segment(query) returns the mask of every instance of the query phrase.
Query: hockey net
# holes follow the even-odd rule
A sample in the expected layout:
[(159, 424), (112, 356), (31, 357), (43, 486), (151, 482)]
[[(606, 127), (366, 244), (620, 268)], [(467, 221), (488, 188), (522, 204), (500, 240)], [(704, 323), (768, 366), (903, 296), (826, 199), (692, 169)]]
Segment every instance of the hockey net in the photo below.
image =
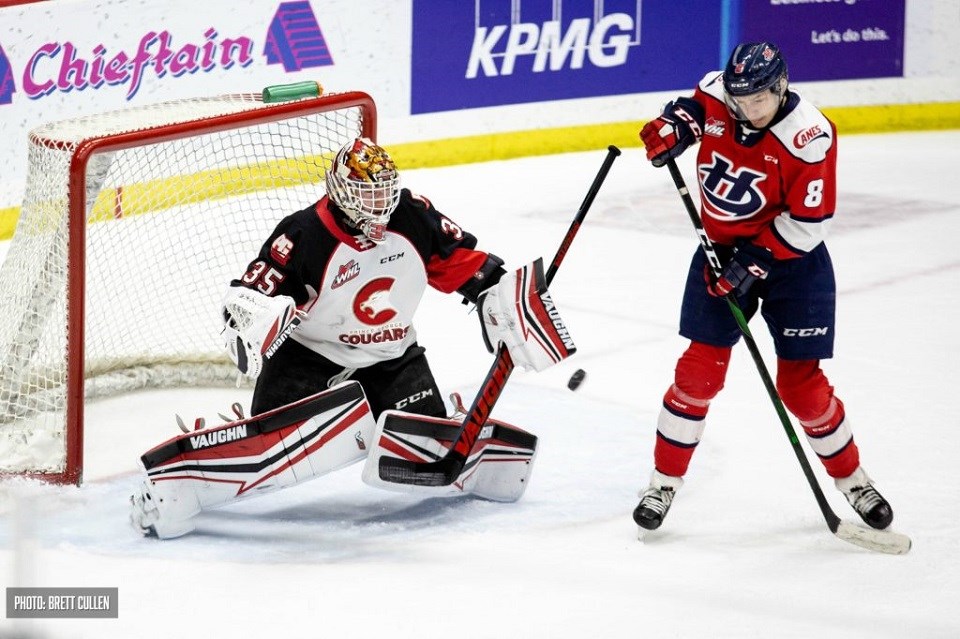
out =
[(237, 372), (220, 347), (220, 300), (229, 281), (241, 274), (280, 219), (320, 198), (325, 165), (339, 148), (358, 135), (376, 137), (376, 109), (368, 94), (351, 91), (266, 104), (259, 93), (175, 101), (47, 124), (29, 134), (29, 172), (20, 216), (0, 276), (0, 475), (25, 474), (63, 483), (79, 483), (82, 477), (84, 400), (150, 387), (233, 385)]

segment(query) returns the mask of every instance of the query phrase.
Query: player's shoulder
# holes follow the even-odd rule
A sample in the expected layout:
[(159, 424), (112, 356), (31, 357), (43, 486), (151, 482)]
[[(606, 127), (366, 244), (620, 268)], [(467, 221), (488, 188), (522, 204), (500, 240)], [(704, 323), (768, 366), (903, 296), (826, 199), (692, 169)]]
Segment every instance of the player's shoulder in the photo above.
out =
[(314, 232), (318, 229), (323, 227), (320, 217), (318, 207), (322, 206), (322, 202), (316, 202), (288, 215), (281, 221), (279, 226), (285, 227), (291, 229), (306, 230), (310, 232)]
[[(307, 254), (317, 256), (331, 252), (339, 240), (322, 218), (325, 211), (325, 198), (286, 216), (278, 223), (271, 236), (270, 241), (274, 243), (279, 241), (287, 244), (291, 252)], [(328, 211), (329, 225), (334, 223)]]
[(395, 229), (414, 227), (433, 227), (439, 214), (428, 198), (404, 188), (401, 192), (397, 208), (391, 216), (389, 226)]
[(697, 85), (697, 89), (701, 92), (722, 102), (724, 101), (723, 91), (724, 91), (722, 79), (723, 75), (722, 71), (711, 71), (704, 76)]
[(836, 132), (832, 122), (812, 103), (795, 93), (790, 92), (787, 107), (788, 111), (783, 118), (770, 127), (770, 131), (790, 154), (806, 163), (815, 163), (823, 161), (834, 147)]
[(435, 211), (432, 202), (426, 197), (420, 194), (412, 192), (409, 188), (402, 188), (398, 207), (421, 212)]

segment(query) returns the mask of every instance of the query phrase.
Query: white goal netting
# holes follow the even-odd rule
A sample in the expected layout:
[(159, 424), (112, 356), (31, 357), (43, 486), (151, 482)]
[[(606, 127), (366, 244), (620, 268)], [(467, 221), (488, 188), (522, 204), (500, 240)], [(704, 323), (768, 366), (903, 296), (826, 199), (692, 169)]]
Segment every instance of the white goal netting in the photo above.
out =
[(67, 450), (81, 445), (83, 399), (147, 387), (233, 384), (237, 373), (220, 348), (220, 300), (228, 281), (239, 276), (280, 219), (320, 198), (325, 165), (334, 151), (359, 134), (373, 135), (375, 115), (364, 94), (338, 94), (266, 105), (258, 95), (248, 94), (170, 102), (49, 124), (32, 131), (29, 137), (29, 172), (20, 218), (0, 274), (0, 474), (21, 473), (65, 476), (64, 481), (79, 481), (79, 453)]

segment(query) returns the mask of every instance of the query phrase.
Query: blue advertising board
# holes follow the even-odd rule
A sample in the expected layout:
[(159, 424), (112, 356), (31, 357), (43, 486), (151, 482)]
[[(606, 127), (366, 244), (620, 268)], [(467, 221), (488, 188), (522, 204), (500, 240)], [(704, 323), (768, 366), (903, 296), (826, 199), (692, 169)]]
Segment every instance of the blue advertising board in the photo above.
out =
[(412, 77), (411, 113), (415, 114), (478, 107), (652, 91), (691, 89), (705, 72), (717, 67), (722, 4), (713, 0), (460, 0), (413, 0)]
[(733, 40), (767, 40), (775, 42), (782, 50), (787, 61), (791, 80), (804, 81), (889, 77), (903, 77), (905, 0), (821, 0), (817, 2), (794, 0), (740, 0), (740, 33)]
[(792, 81), (806, 81), (903, 76), (905, 0), (413, 0), (411, 113), (417, 114), (470, 108), (655, 91), (690, 91), (705, 73), (721, 68), (736, 43), (749, 40), (771, 40), (779, 45), (787, 58)]

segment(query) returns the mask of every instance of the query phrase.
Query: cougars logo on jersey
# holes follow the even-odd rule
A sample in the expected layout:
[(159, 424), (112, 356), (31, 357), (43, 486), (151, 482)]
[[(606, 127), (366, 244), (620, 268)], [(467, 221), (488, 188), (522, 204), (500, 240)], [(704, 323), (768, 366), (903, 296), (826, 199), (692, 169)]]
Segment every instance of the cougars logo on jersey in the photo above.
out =
[(767, 174), (744, 167), (735, 169), (733, 162), (716, 152), (712, 152), (710, 164), (700, 164), (698, 168), (702, 196), (708, 206), (704, 207), (709, 214), (718, 219), (739, 218), (751, 217), (761, 211), (766, 203), (766, 199), (758, 184), (767, 178)]
[(389, 277), (380, 277), (372, 280), (363, 286), (356, 295), (353, 302), (353, 311), (356, 317), (362, 322), (369, 325), (379, 325), (388, 322), (397, 315), (397, 311), (392, 305), (389, 298), (391, 288), (396, 280)]

